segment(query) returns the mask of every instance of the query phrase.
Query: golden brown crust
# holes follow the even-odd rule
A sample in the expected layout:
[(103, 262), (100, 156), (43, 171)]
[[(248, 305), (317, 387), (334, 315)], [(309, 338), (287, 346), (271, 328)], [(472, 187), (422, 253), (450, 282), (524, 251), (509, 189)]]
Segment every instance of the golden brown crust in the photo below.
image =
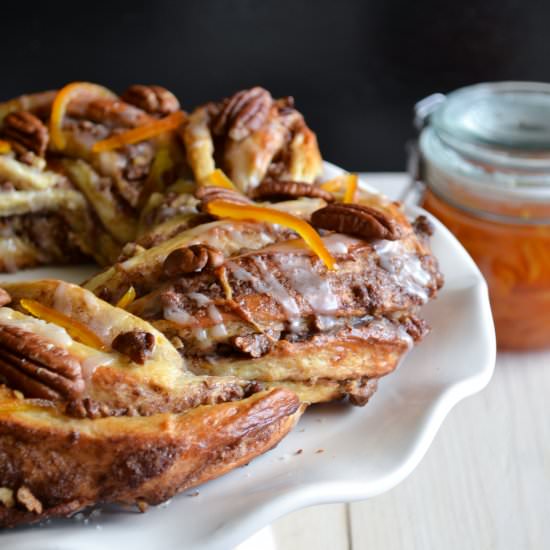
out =
[[(182, 357), (163, 335), (146, 322), (97, 298), (87, 290), (60, 280), (5, 284), (11, 307), (0, 308), (0, 528), (39, 521), (51, 517), (69, 514), (88, 506), (108, 502), (145, 505), (162, 502), (178, 492), (218, 476), (250, 460), (275, 445), (293, 426), (303, 411), (298, 397), (289, 389), (274, 388), (261, 391), (259, 385), (232, 377), (195, 376), (191, 373)], [(43, 321), (24, 314), (29, 310), (46, 317)]]
[[(157, 86), (136, 86), (128, 89), (135, 106), (116, 97), (98, 97), (85, 86), (75, 89), (61, 124), (66, 144), (61, 148), (49, 136), (51, 109), (57, 92), (25, 96), (0, 104), (0, 136), (8, 140), (11, 148), (0, 156), (0, 190), (3, 206), (8, 200), (2, 186), (15, 186), (14, 193), (27, 189), (34, 189), (43, 193), (49, 188), (58, 187), (60, 179), (65, 188), (74, 187), (70, 193), (77, 193), (85, 204), (88, 223), (72, 223), (75, 218), (68, 220), (67, 230), (58, 234), (46, 227), (42, 233), (58, 244), (61, 254), (44, 253), (44, 247), (30, 239), (27, 231), (21, 231), (17, 220), (13, 221), (0, 209), (0, 271), (11, 271), (42, 265), (52, 265), (82, 261), (80, 252), (90, 256), (103, 265), (112, 263), (119, 254), (123, 245), (136, 238), (140, 211), (150, 195), (155, 191), (164, 192), (165, 185), (170, 185), (186, 171), (183, 148), (174, 131), (99, 153), (93, 151), (93, 143), (133, 128), (154, 122), (156, 117), (179, 109), (178, 101), (169, 91)], [(30, 217), (38, 212), (34, 197), (28, 197), (24, 214)], [(65, 212), (59, 207), (52, 210), (57, 214)], [(66, 246), (67, 239), (73, 247)]]
[(291, 428), (301, 414), (300, 402), (292, 392), (280, 388), (256, 394), (240, 402), (200, 407), (180, 415), (167, 413), (153, 416), (74, 420), (69, 419), (47, 405), (18, 398), (9, 390), (0, 387), (0, 455), (3, 467), (0, 473), (0, 486), (16, 491), (22, 486), (26, 487), (42, 507), (42, 513), (30, 512), (20, 503), (10, 508), (0, 504), (0, 527), (11, 527), (18, 524), (40, 521), (49, 517), (63, 515), (99, 502), (117, 502), (131, 504), (139, 500), (154, 504), (164, 501), (178, 492), (220, 475), (248, 461), (275, 445)]
[[(354, 405), (364, 405), (376, 390), (377, 380), (395, 369), (403, 355), (428, 329), (416, 315), (420, 306), (437, 293), (442, 281), (427, 241), (430, 229), (422, 219), (412, 227), (399, 204), (353, 188), (355, 204), (347, 204), (348, 189), (333, 194), (313, 184), (322, 169), (316, 137), (288, 97), (276, 101), (259, 86), (195, 110), (181, 130), (186, 152), (173, 131), (109, 150), (106, 142), (95, 148), (92, 144), (146, 124), (159, 127), (157, 119), (179, 110), (178, 100), (159, 86), (133, 86), (119, 99), (113, 94), (99, 97), (87, 86), (77, 86), (61, 123), (65, 146), (46, 130), (53, 94), (31, 97), (0, 105), (0, 132), (11, 141), (0, 156), (0, 228), (8, 227), (7, 239), (0, 239), (0, 270), (51, 262), (71, 249), (60, 237), (43, 241), (37, 216), (55, 213), (65, 222), (63, 234), (71, 246), (105, 263), (118, 262), (86, 283), (89, 290), (55, 280), (13, 284), (0, 291), (0, 529), (73, 513), (86, 507), (108, 502), (136, 505), (141, 510), (244, 464), (277, 444), (298, 420), (307, 404), (346, 398)], [(337, 269), (329, 268), (286, 224), (211, 219), (206, 207), (212, 199), (253, 205), (254, 201), (291, 199), (270, 207), (312, 223)], [(215, 177), (202, 181), (220, 166), (234, 182), (239, 191), (212, 186)]]

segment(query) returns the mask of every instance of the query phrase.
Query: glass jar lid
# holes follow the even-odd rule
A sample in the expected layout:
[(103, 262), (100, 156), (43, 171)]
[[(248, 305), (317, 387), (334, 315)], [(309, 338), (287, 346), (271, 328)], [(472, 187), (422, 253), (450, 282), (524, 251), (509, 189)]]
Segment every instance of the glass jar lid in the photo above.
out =
[(533, 223), (549, 223), (550, 209), (550, 84), (530, 82), (500, 82), (480, 84), (460, 89), (447, 95), (435, 94), (416, 105), (416, 123), (423, 127), (419, 141), (423, 179), (434, 192), (455, 204), (500, 216), (506, 210), (508, 218), (519, 216)]
[(501, 82), (476, 85), (460, 89), (448, 95), (433, 114), (431, 123), (442, 139), (467, 145), (498, 150), (505, 154), (525, 155), (540, 154), (550, 155), (550, 84), (530, 82)]
[(442, 169), (470, 179), (475, 183), (492, 187), (495, 191), (550, 197), (550, 84), (531, 82), (499, 82), (480, 84), (460, 89), (445, 96), (438, 94), (420, 102), (424, 127), (419, 142), (424, 161), (435, 163)]

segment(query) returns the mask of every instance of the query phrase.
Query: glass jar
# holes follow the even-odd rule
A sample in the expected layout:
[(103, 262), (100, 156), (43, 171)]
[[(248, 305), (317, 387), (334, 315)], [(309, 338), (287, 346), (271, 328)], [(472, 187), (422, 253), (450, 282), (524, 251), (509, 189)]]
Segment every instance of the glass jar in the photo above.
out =
[(499, 349), (536, 349), (550, 346), (550, 84), (523, 82), (502, 82), (475, 85), (458, 90), (446, 96), (432, 96), (417, 105), (417, 116), (423, 126), (419, 139), (419, 179), (425, 186), (422, 203), (454, 233), (475, 260), (488, 282)]

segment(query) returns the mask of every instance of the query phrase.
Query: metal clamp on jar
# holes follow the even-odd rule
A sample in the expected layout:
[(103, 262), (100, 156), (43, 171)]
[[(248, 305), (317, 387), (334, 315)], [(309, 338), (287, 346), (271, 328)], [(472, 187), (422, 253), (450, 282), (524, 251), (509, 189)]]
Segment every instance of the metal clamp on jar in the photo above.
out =
[(431, 96), (417, 105), (417, 126), (422, 127), (418, 143), (420, 169), (416, 177), (426, 186), (421, 199), (423, 206), (441, 220), (459, 239), (477, 263), (488, 282), (496, 327), (498, 344), (501, 349), (532, 349), (550, 346), (550, 84), (523, 82), (501, 82), (475, 85), (458, 90), (446, 96)]

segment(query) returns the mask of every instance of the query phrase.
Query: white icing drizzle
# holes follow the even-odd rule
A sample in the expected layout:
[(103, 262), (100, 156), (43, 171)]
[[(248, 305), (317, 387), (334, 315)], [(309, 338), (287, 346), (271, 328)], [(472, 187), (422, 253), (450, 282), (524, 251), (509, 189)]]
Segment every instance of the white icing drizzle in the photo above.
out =
[(337, 323), (338, 319), (333, 316), (318, 315), (316, 321), (318, 326), (321, 331), (330, 331)]
[(193, 318), (185, 309), (181, 307), (168, 306), (163, 309), (163, 316), (166, 320), (171, 321), (177, 324), (183, 325), (187, 325), (193, 322)]
[(243, 282), (249, 282), (256, 292), (271, 296), (282, 308), (290, 319), (299, 316), (299, 308), (295, 300), (284, 287), (268, 269), (263, 259), (257, 256), (254, 260), (254, 262), (260, 272), (262, 278), (257, 277), (251, 273), (231, 262), (228, 264), (235, 278)]
[(205, 329), (199, 327), (195, 327), (192, 331), (193, 336), (199, 341), (203, 341), (207, 340), (207, 333)]
[(90, 381), (96, 369), (102, 366), (108, 366), (114, 362), (114, 356), (97, 350), (91, 350), (89, 347), (86, 351), (86, 355), (81, 361), (83, 376), (86, 382)]
[(310, 258), (299, 255), (287, 255), (280, 258), (276, 258), (277, 263), (281, 271), (287, 279), (291, 287), (297, 291), (311, 307), (314, 312), (319, 315), (324, 315), (332, 313), (338, 309), (339, 305), (339, 301), (337, 296), (332, 290), (329, 280), (315, 272), (312, 268)]
[(58, 311), (68, 316), (71, 316), (72, 310), (72, 302), (68, 296), (67, 287), (64, 282), (60, 282), (57, 287), (54, 293), (53, 300), (53, 308)]
[(412, 337), (401, 324), (398, 327), (398, 332), (400, 339), (406, 343), (407, 345), (407, 349), (410, 351), (414, 346), (414, 341)]
[(294, 333), (296, 333), (300, 331), (302, 324), (300, 319), (291, 319), (289, 325), (289, 330)]
[(335, 233), (322, 238), (323, 241), (326, 247), (332, 254), (339, 255), (343, 255), (349, 253), (350, 248), (362, 245), (364, 246), (364, 241), (346, 235)]
[(396, 241), (381, 240), (373, 243), (373, 247), (378, 256), (380, 266), (385, 270), (393, 275), (396, 284), (404, 288), (407, 293), (419, 297), (423, 303), (427, 302), (429, 298), (426, 287), (430, 283), (431, 277), (430, 273), (424, 269), (418, 256), (406, 250), (400, 241)]
[(42, 320), (30, 317), (26, 317), (9, 308), (2, 308), (0, 310), (0, 323), (6, 325), (15, 327), (25, 331), (31, 332), (50, 340), (52, 343), (61, 347), (66, 347), (71, 345), (72, 339), (65, 329), (56, 325), (46, 322)]
[(254, 285), (257, 280), (257, 278), (244, 269), (237, 265), (232, 262), (228, 262), (227, 264), (231, 269), (233, 276), (238, 280), (242, 282), (249, 282)]
[(208, 332), (204, 328), (196, 327), (192, 329), (192, 335), (196, 340), (200, 348), (206, 349), (210, 345), (210, 341), (208, 336)]
[(208, 307), (208, 314), (210, 318), (214, 323), (214, 327), (209, 329), (210, 335), (214, 338), (219, 339), (227, 336), (227, 330), (224, 323), (223, 316), (214, 304), (210, 303)]
[(253, 261), (262, 275), (262, 279), (253, 277), (252, 283), (256, 291), (265, 294), (270, 295), (282, 308), (289, 318), (299, 317), (300, 313), (299, 307), (295, 299), (268, 268), (261, 257), (257, 257)]
[(190, 292), (186, 295), (197, 303), (196, 304), (200, 307), (203, 307), (209, 304), (211, 301), (209, 297), (201, 293), (195, 292)]
[(219, 324), (223, 323), (223, 318), (220, 312), (217, 308), (212, 302), (208, 307), (208, 314), (210, 318), (214, 323), (215, 324)]
[[(273, 253), (278, 268), (286, 280), (289, 286), (302, 296), (317, 316), (330, 315), (339, 309), (340, 302), (336, 293), (332, 290), (330, 282), (326, 277), (319, 274), (313, 269), (311, 261), (312, 251), (297, 239), (269, 247), (269, 251)], [(280, 305), (291, 322), (300, 316), (300, 310), (295, 298), (272, 272), (261, 257), (254, 257), (253, 261), (262, 277), (257, 277), (235, 264), (230, 264), (232, 273), (237, 280), (250, 283), (256, 292), (268, 295)], [(360, 244), (360, 240), (340, 234), (335, 234), (322, 238), (326, 246), (333, 254), (347, 254), (351, 248)]]
[(78, 296), (85, 303), (82, 305), (75, 301), (76, 294), (73, 286), (73, 289), (67, 283), (60, 282), (55, 291), (53, 297), (53, 308), (71, 318), (78, 319), (82, 322), (105, 343), (110, 342), (110, 334), (113, 323), (112, 313), (109, 311), (100, 311), (100, 304), (94, 294), (85, 290), (80, 290)]
[(213, 338), (220, 339), (225, 337), (228, 333), (225, 324), (221, 323), (216, 325), (210, 329), (210, 333)]

